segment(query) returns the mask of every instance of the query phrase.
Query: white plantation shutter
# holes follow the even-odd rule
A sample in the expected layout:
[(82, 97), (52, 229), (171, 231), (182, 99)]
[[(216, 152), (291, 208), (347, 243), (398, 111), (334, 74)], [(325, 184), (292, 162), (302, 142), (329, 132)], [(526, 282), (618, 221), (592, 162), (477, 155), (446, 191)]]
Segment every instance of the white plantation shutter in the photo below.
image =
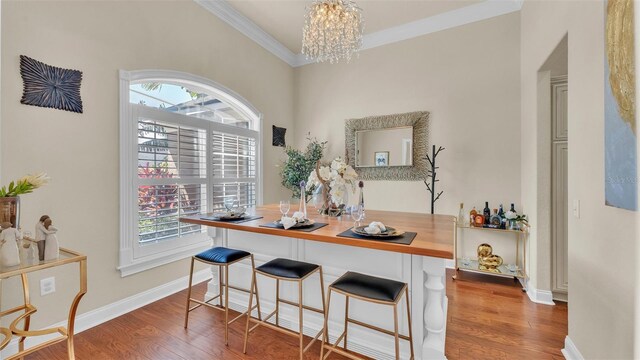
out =
[(224, 208), (224, 199), (231, 197), (238, 200), (240, 206), (251, 207), (257, 204), (257, 148), (259, 132), (252, 130), (195, 118), (134, 104), (133, 108), (137, 121), (137, 189), (138, 196), (137, 223), (138, 242), (151, 243), (205, 232), (205, 227), (179, 222), (179, 217), (200, 214)]
[(224, 208), (224, 200), (228, 197), (232, 197), (238, 200), (240, 206), (250, 207), (257, 204), (257, 133), (247, 132), (247, 135), (236, 135), (213, 130), (212, 135), (212, 178), (213, 182), (212, 191), (212, 205), (214, 210)]
[(207, 211), (207, 166), (207, 129), (190, 126), (182, 126), (177, 124), (153, 120), (158, 116), (149, 116), (153, 111), (140, 110), (146, 114), (138, 116), (138, 224), (138, 239), (140, 243), (148, 243), (203, 232), (203, 226), (179, 223), (179, 217), (202, 213)]

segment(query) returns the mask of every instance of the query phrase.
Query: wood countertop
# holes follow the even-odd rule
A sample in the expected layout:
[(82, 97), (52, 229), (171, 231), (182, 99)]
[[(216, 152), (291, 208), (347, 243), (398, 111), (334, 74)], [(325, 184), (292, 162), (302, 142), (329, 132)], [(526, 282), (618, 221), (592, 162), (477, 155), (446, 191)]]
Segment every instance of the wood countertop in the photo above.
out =
[(204, 215), (200, 215), (180, 218), (181, 222), (242, 231), (287, 237), (373, 249), (448, 259), (453, 259), (453, 254), (455, 225), (453, 216), (369, 210), (366, 211), (367, 220), (363, 222), (380, 221), (385, 224), (407, 232), (416, 232), (417, 236), (410, 245), (396, 244), (383, 241), (368, 240), (340, 237), (336, 236), (353, 226), (353, 222), (349, 215), (342, 216), (342, 219), (316, 214), (312, 209), (308, 211), (309, 218), (317, 222), (328, 223), (329, 225), (311, 232), (262, 227), (259, 226), (275, 221), (281, 217), (278, 205), (267, 205), (258, 207), (252, 213), (263, 218), (240, 223), (214, 221), (201, 219)]

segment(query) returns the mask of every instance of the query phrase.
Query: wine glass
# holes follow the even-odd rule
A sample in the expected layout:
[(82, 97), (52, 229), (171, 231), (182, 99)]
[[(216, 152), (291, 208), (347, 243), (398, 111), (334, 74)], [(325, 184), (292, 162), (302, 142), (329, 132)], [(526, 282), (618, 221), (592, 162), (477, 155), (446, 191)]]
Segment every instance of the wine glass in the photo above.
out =
[(288, 200), (281, 200), (279, 206), (281, 214), (286, 217), (290, 209), (290, 201)]
[(224, 199), (224, 206), (228, 212), (231, 212), (234, 208), (238, 207), (236, 205), (236, 200), (234, 196), (229, 196)]
[(359, 205), (353, 205), (350, 207), (350, 211), (351, 217), (354, 221), (354, 228), (360, 226), (360, 222), (363, 218), (364, 214), (364, 208), (362, 205), (358, 204)]

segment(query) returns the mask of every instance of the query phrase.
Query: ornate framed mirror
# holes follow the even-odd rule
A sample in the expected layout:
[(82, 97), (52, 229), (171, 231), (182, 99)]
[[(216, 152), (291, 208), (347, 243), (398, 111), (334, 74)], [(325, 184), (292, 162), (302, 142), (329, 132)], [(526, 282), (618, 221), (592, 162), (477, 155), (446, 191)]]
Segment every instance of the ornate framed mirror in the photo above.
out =
[(425, 111), (381, 116), (374, 116), (356, 119), (348, 119), (345, 123), (346, 155), (347, 162), (356, 169), (361, 179), (366, 180), (391, 180), (402, 181), (423, 180), (426, 175), (427, 167), (428, 131), (429, 113)]

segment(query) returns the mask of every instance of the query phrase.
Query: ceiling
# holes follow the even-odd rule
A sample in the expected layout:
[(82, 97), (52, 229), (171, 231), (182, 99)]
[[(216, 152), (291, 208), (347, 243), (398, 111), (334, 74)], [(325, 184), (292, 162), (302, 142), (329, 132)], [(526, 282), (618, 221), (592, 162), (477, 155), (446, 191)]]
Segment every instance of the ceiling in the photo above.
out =
[[(304, 23), (305, 7), (313, 1), (307, 0), (228, 0), (229, 5), (253, 22), (295, 54), (301, 53), (302, 31)], [(441, 14), (481, 2), (483, 0), (356, 0), (357, 5), (362, 9), (365, 22), (364, 34), (369, 34), (400, 25)]]

